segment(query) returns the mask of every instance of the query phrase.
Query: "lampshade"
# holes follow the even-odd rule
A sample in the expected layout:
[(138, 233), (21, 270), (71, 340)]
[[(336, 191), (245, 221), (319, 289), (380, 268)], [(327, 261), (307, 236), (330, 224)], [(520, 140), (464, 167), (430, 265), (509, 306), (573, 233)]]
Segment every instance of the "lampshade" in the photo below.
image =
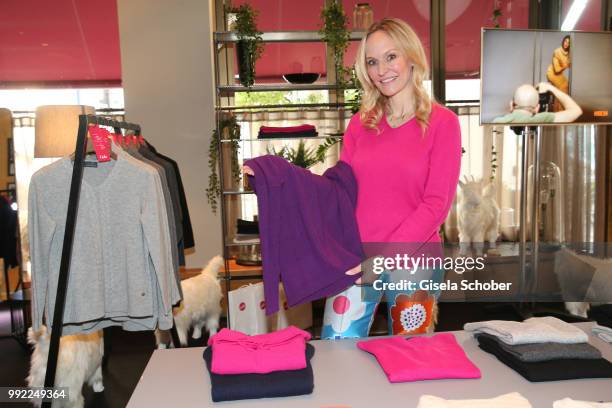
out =
[(48, 105), (44, 106), (39, 106), (36, 110), (35, 135), (34, 158), (62, 157), (71, 154), (75, 149), (78, 127), (78, 116), (82, 114), (95, 114), (95, 110), (92, 106), (74, 105)]
[(6, 144), (5, 139), (12, 137), (12, 131), (13, 127), (12, 120), (12, 112), (8, 109), (4, 108), (0, 108), (0, 140), (2, 140), (4, 144)]

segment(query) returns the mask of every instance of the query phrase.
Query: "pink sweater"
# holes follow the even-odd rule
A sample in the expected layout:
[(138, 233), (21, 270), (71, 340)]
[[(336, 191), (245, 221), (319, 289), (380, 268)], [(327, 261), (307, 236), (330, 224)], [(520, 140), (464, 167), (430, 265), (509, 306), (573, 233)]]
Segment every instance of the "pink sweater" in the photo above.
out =
[(472, 379), (481, 377), (480, 370), (472, 363), (456, 340), (452, 333), (441, 333), (428, 337), (418, 337), (406, 338), (398, 336), (357, 342), (357, 347), (374, 355), (386, 374), (390, 383), (441, 379)]
[(438, 229), (445, 220), (455, 195), (458, 182), (461, 160), (461, 136), (458, 118), (453, 112), (438, 104), (433, 104), (428, 130), (424, 136), (417, 120), (413, 119), (397, 128), (391, 128), (384, 117), (379, 124), (380, 134), (362, 127), (359, 114), (354, 115), (346, 130), (340, 159), (351, 165), (358, 184), (356, 215), (362, 242), (439, 242)]
[(212, 364), (211, 371), (216, 374), (248, 374), (255, 373), (264, 374), (276, 371), (289, 370), (297, 370), (306, 368), (306, 341), (312, 339), (310, 334), (294, 326), (290, 326), (284, 329), (270, 333), (250, 336), (240, 332), (224, 328), (208, 340), (208, 344), (213, 350)]

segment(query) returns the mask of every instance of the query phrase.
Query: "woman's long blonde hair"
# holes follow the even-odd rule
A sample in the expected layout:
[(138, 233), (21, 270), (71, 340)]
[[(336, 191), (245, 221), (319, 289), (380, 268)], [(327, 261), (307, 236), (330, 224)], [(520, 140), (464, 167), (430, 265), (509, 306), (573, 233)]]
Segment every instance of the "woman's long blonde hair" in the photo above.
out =
[(355, 65), (356, 75), (363, 88), (363, 94), (360, 109), (360, 118), (362, 123), (366, 128), (377, 129), (387, 104), (387, 97), (381, 94), (369, 77), (366, 62), (366, 41), (371, 34), (378, 31), (383, 31), (390, 37), (405, 57), (414, 64), (411, 80), (413, 86), (415, 99), (415, 116), (424, 132), (427, 127), (432, 107), (432, 101), (422, 82), (428, 78), (429, 69), (425, 52), (420, 40), (412, 28), (402, 20), (394, 18), (385, 18), (379, 22), (372, 24), (360, 44), (357, 54)]

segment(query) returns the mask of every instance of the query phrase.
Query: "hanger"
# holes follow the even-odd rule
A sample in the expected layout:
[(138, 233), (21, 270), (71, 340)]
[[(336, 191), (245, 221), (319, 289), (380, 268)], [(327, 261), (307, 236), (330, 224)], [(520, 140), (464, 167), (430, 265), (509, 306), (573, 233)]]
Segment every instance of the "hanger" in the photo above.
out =
[(144, 144), (144, 140), (140, 135), (132, 134), (126, 134), (124, 137), (124, 149), (128, 150), (132, 149), (134, 150), (138, 150), (141, 145)]
[(128, 146), (127, 145), (130, 136), (123, 135), (121, 128), (115, 127), (114, 132), (110, 134), (112, 139), (111, 144), (111, 151), (118, 156), (124, 156), (128, 154), (126, 151)]
[(150, 151), (149, 146), (142, 134), (138, 134), (137, 136), (138, 140), (139, 148), (140, 149), (147, 151)]
[(120, 127), (114, 127), (114, 131), (111, 135), (112, 139), (112, 144), (115, 145), (111, 147), (117, 146), (121, 147), (123, 150), (125, 142), (125, 138), (122, 131)]

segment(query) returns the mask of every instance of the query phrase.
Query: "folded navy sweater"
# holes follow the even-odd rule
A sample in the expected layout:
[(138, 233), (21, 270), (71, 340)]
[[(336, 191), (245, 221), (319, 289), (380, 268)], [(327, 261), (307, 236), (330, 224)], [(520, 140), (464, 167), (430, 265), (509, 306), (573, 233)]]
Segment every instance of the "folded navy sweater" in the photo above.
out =
[(351, 168), (347, 163), (340, 161), (321, 176), (290, 163), (281, 157), (266, 155), (245, 162), (254, 172), (255, 176), (249, 176), (249, 184), (253, 187), (258, 199), (259, 221), (266, 306), (266, 314), (272, 314), (279, 309), (278, 284), (282, 280), (289, 307), (317, 299), (334, 295), (352, 285), (360, 275), (349, 276), (344, 273), (363, 261), (363, 251), (355, 215), (357, 195), (357, 184)]
[(306, 368), (299, 370), (290, 370), (278, 371), (266, 374), (241, 374), (219, 375), (211, 372), (213, 353), (212, 347), (207, 347), (204, 351), (203, 356), (211, 381), (211, 397), (214, 402), (250, 399), (293, 396), (310, 394), (313, 392), (314, 384), (313, 370), (310, 361), (316, 351), (312, 345), (306, 343)]

